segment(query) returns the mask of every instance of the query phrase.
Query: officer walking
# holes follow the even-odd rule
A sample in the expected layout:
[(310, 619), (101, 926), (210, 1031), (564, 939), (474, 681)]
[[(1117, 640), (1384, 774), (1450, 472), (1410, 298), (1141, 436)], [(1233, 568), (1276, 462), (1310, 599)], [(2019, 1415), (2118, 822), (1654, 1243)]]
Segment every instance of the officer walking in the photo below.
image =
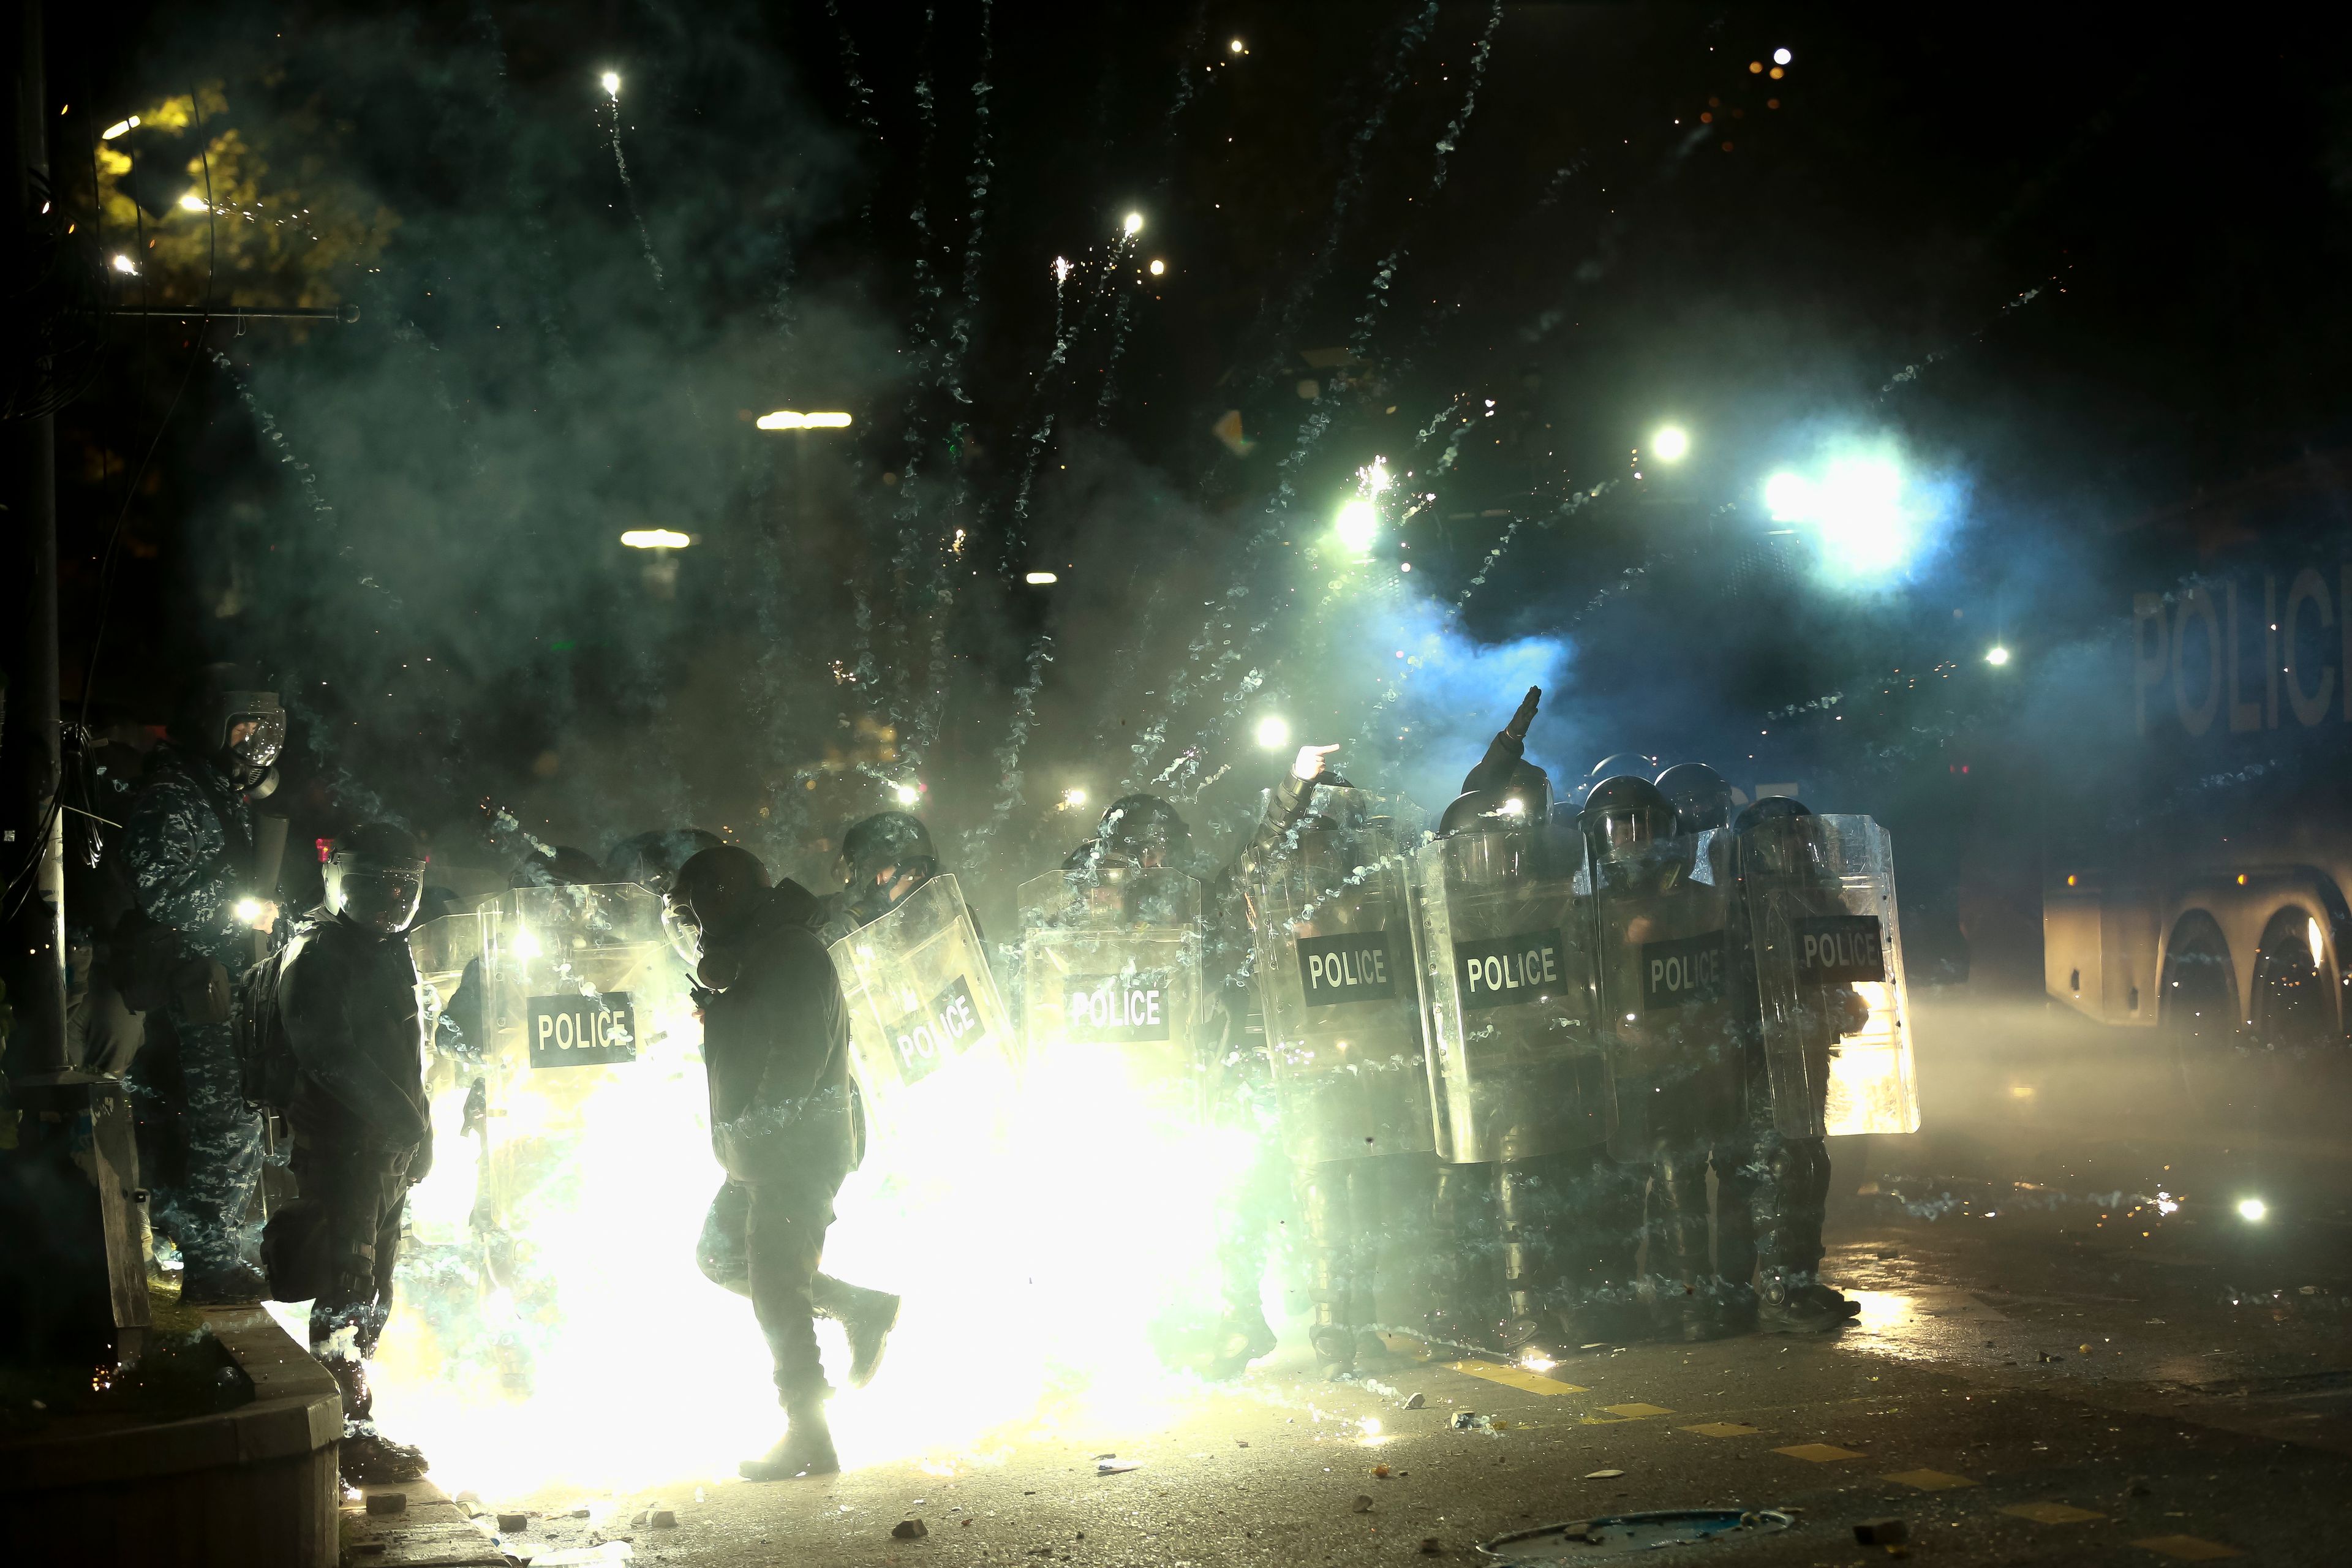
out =
[(897, 1298), (823, 1280), (819, 1268), (838, 1189), (858, 1159), (850, 1084), (850, 1024), (841, 985), (819, 931), (825, 916), (821, 901), (794, 881), (773, 884), (759, 859), (736, 846), (700, 850), (682, 866), (667, 897), (665, 921), (698, 978), (713, 1150), (727, 1176), (707, 1215), (699, 1258), (714, 1281), (748, 1294), (772, 1352), (774, 1379), (789, 1429), (766, 1455), (739, 1467), (753, 1481), (835, 1473), (840, 1468), (824, 1407), (831, 1394), (814, 1333), (819, 1294), (839, 1291), (844, 1300), (887, 1302), (889, 1311), (848, 1314), (853, 1387), (869, 1382), (879, 1362), (897, 1308)]
[(257, 1057), (267, 1099), (285, 1110), (294, 1136), (290, 1163), (299, 1195), (272, 1216), (262, 1246), (275, 1298), (311, 1300), (309, 1343), (342, 1390), (346, 1425), (339, 1461), (347, 1482), (377, 1483), (415, 1479), (427, 1467), (418, 1449), (386, 1439), (375, 1429), (364, 1362), (374, 1351), (390, 1312), (407, 1191), (428, 1173), (434, 1152), (429, 1105), (423, 1081), (423, 1027), (418, 1007), (418, 975), (404, 935), (419, 908), (426, 856), (414, 837), (393, 824), (365, 824), (336, 839), (324, 869), (325, 902), (300, 918), (275, 966), (274, 995), (263, 969), (249, 997), (247, 1050)]
[[(229, 1013), (229, 983), (254, 962), (255, 930), (269, 931), (278, 915), (268, 889), (253, 887), (257, 829), (253, 802), (274, 790), (287, 718), (274, 692), (228, 687), (215, 680), (203, 684), (177, 723), (171, 742), (157, 749), (126, 824), (125, 850), (141, 913), (155, 925), (172, 929), (181, 961), (219, 966), (212, 987), (176, 987), (171, 1009), (184, 1092), (178, 1112), (184, 1133), (185, 1173), (177, 1182), (153, 1178), (153, 1217), (177, 1242), (184, 1261), (182, 1300), (190, 1304), (258, 1300), (265, 1280), (254, 1259), (256, 1237), (252, 1211), (262, 1163), (262, 1123), (243, 1097)], [(132, 1093), (152, 1117), (163, 1095), (156, 1073), (167, 1065), (162, 1053), (147, 1052), (131, 1068)]]

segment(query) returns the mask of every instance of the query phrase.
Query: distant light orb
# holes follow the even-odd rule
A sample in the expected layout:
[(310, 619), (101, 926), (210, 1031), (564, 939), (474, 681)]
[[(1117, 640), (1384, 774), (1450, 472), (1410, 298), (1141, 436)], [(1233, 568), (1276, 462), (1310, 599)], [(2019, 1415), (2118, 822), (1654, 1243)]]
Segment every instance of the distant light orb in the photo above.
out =
[(1243, 39), (1236, 37), (1231, 40), (1229, 46), (1230, 53), (1240, 54), (1244, 52), (1244, 44)]
[(205, 197), (200, 195), (192, 192), (182, 196), (177, 204), (183, 210), (194, 213), (202, 213), (209, 211), (209, 205)]
[(1123, 221), (1123, 232), (1130, 237), (1139, 233), (1145, 221), (1139, 212), (1129, 212)]
[(913, 805), (920, 799), (920, 790), (917, 785), (908, 783), (901, 783), (893, 786), (893, 795), (900, 805)]
[(112, 267), (119, 273), (126, 275), (133, 274), (137, 269), (135, 265), (127, 255), (118, 254), (112, 258)]
[(2242, 1199), (2236, 1206), (2236, 1211), (2241, 1218), (2250, 1223), (2261, 1223), (2267, 1215), (2267, 1206), (2264, 1201), (2257, 1197)]
[(2011, 659), (2011, 653), (2005, 647), (1997, 646), (1988, 651), (1984, 660), (1996, 668), (2005, 666)]
[(1379, 514), (1370, 500), (1359, 497), (1350, 500), (1342, 507), (1335, 521), (1334, 531), (1340, 542), (1351, 549), (1360, 551), (1367, 549), (1378, 534)]
[(1030, 585), (1050, 585), (1058, 582), (1058, 574), (1049, 571), (1032, 571), (1024, 574), (1024, 582)]
[(1772, 57), (1773, 62), (1777, 65), (1785, 67), (1792, 63), (1792, 52), (1784, 47), (1774, 49)]
[(1163, 259), (1155, 258), (1149, 265), (1148, 270), (1151, 276), (1158, 277), (1163, 275), (1166, 269), (1166, 265)]
[(1085, 806), (1088, 797), (1087, 790), (1080, 787), (1072, 787), (1063, 792), (1062, 802), (1066, 808), (1076, 808)]
[(1255, 737), (1258, 747), (1269, 751), (1279, 751), (1288, 744), (1291, 731), (1286, 721), (1277, 715), (1267, 715), (1260, 720), (1255, 727)]
[(601, 85), (613, 100), (617, 100), (622, 84), (622, 78), (616, 72), (607, 71), (601, 76)]
[(1679, 460), (1689, 453), (1690, 440), (1687, 432), (1680, 426), (1669, 425), (1662, 427), (1654, 435), (1651, 444), (1651, 452), (1661, 460), (1671, 462)]
[(1801, 476), (1785, 471), (1772, 475), (1765, 486), (1764, 500), (1769, 513), (1775, 521), (1800, 521), (1808, 514), (1811, 486)]

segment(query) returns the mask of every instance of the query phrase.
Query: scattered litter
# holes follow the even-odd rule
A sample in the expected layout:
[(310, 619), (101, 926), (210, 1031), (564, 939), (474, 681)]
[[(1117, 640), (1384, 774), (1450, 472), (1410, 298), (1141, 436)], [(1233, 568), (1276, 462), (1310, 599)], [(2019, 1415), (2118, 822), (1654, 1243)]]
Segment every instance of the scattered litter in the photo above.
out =
[(1097, 1475), (1108, 1475), (1130, 1472), (1141, 1468), (1139, 1461), (1105, 1458), (1097, 1462)]
[(1237, 1439), (1236, 1444), (1237, 1447), (1245, 1449), (1251, 1446), (1247, 1439)]
[(1422, 1539), (1419, 1547), (1420, 1552), (1423, 1554), (1435, 1555), (1441, 1551), (1439, 1540), (1434, 1537)]
[(1374, 1505), (1372, 1498), (1368, 1494), (1359, 1494), (1351, 1504), (1352, 1511), (1360, 1514), (1370, 1512)]
[(529, 1528), (529, 1515), (520, 1512), (502, 1512), (497, 1515), (499, 1531), (503, 1533), (521, 1533)]
[(1384, 1463), (1373, 1466), (1370, 1470), (1371, 1476), (1376, 1479), (1385, 1479), (1390, 1478), (1391, 1474), (1391, 1467)]
[(1597, 1342), (1582, 1344), (1579, 1347), (1580, 1351), (1591, 1351), (1608, 1348), (1606, 1342)]
[(926, 1524), (920, 1518), (909, 1518), (902, 1521), (894, 1525), (890, 1532), (894, 1539), (904, 1541), (922, 1539), (929, 1533)]
[(2063, 1361), (2063, 1355), (2046, 1352), (2037, 1352), (2037, 1364), (2049, 1363)]
[(2144, 1321), (2146, 1325), (2152, 1326), (2162, 1326), (2166, 1325), (2166, 1320), (2159, 1318), (2152, 1318)]
[(1416, 1392), (1403, 1400), (1402, 1407), (1409, 1410), (1423, 1408), (1427, 1403), (1423, 1393)]
[(1885, 1517), (1857, 1522), (1853, 1527), (1855, 1541), (1862, 1545), (1895, 1546), (1908, 1543), (1907, 1521), (1898, 1517)]
[(1488, 1417), (1472, 1411), (1459, 1411), (1452, 1418), (1452, 1427), (1456, 1430), (1490, 1430), (1494, 1424)]
[(2084, 1343), (2078, 1346), (2078, 1353), (2089, 1355), (2092, 1352), (2092, 1348), (2088, 1343)]
[(570, 1510), (562, 1516), (578, 1519), (586, 1519), (591, 1517), (591, 1508), (587, 1505), (580, 1505)]
[(657, 1508), (649, 1510), (646, 1522), (651, 1528), (661, 1529), (676, 1528), (677, 1522), (675, 1511), (667, 1508)]
[(408, 1500), (405, 1493), (394, 1491), (379, 1491), (368, 1494), (365, 1500), (365, 1511), (371, 1515), (391, 1515), (404, 1512)]
[(1118, 1458), (1115, 1452), (1103, 1452), (1092, 1457), (1097, 1460), (1113, 1459)]
[(1702, 1543), (1746, 1535), (1786, 1531), (1795, 1522), (1790, 1510), (1685, 1510), (1636, 1513), (1548, 1525), (1499, 1537), (1478, 1545), (1479, 1555), (1504, 1568), (1544, 1568), (1550, 1564), (1595, 1557), (1644, 1555), (1659, 1547)]
[(1582, 1479), (1602, 1479), (1622, 1478), (1625, 1473), (1623, 1470), (1616, 1468), (1602, 1468), (1586, 1474)]

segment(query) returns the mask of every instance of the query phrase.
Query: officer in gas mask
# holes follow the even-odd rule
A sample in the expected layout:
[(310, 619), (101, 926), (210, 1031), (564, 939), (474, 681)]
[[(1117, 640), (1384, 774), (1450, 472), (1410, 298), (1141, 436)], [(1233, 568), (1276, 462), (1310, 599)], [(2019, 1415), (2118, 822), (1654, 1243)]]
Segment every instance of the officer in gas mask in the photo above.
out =
[(666, 900), (665, 921), (682, 956), (695, 968), (702, 1013), (712, 1148), (727, 1176), (707, 1215), (698, 1257), (713, 1281), (748, 1295), (771, 1349), (775, 1384), (789, 1428), (767, 1455), (740, 1466), (746, 1479), (762, 1480), (835, 1473), (839, 1467), (824, 1406), (831, 1393), (819, 1355), (813, 1321), (823, 1306), (843, 1320), (852, 1347), (851, 1384), (861, 1387), (875, 1374), (897, 1312), (897, 1297), (848, 1286), (818, 1271), (835, 1197), (859, 1156), (850, 1084), (850, 1024), (842, 987), (822, 936), (824, 903), (794, 881), (772, 884), (763, 864), (743, 848), (723, 845), (698, 852), (681, 867)]
[(254, 1259), (253, 1206), (262, 1162), (262, 1125), (241, 1091), (230, 1014), (230, 985), (256, 960), (254, 931), (270, 930), (278, 919), (272, 889), (257, 886), (259, 830), (255, 804), (277, 788), (276, 763), (286, 737), (286, 714), (276, 695), (224, 670), (208, 672), (173, 724), (171, 741), (156, 749), (125, 826), (125, 858), (135, 885), (140, 931), (118, 931), (118, 943), (152, 956), (169, 978), (125, 987), (154, 996), (133, 1004), (165, 1013), (175, 1028), (181, 1091), (175, 1105), (158, 1080), (169, 1055), (151, 1048), (133, 1064), (131, 1087), (143, 1122), (178, 1121), (185, 1148), (184, 1174), (151, 1176), (153, 1219), (177, 1242), (184, 1259), (183, 1300), (191, 1304), (258, 1300), (265, 1280)]
[(325, 902), (299, 918), (275, 963), (273, 995), (268, 966), (258, 970), (246, 1049), (257, 1055), (268, 1100), (286, 1114), (293, 1137), (290, 1163), (299, 1195), (271, 1217), (262, 1249), (275, 1298), (311, 1300), (309, 1343), (342, 1390), (346, 1426), (339, 1458), (347, 1482), (370, 1483), (415, 1479), (426, 1468), (418, 1450), (386, 1439), (375, 1429), (365, 1369), (390, 1314), (406, 1194), (430, 1169), (433, 1148), (416, 970), (404, 935), (418, 911), (427, 857), (415, 837), (397, 826), (377, 823), (357, 826), (335, 839), (324, 868)]

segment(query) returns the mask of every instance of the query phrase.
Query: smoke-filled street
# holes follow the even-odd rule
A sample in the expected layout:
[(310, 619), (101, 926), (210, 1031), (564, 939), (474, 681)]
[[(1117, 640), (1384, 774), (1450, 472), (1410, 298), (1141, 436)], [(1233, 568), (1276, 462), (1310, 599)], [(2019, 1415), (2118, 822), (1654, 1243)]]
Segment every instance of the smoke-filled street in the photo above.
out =
[(230, 1568), (388, 1564), (1447, 1563), (2336, 1561), (2352, 1445), (2352, 95), (2336, 18), (2129, 19), (1453, 0), (1055, 8), (1005, 0), (234, 0), (201, 6), (9, 0), (0, 403), (0, 1561)]

